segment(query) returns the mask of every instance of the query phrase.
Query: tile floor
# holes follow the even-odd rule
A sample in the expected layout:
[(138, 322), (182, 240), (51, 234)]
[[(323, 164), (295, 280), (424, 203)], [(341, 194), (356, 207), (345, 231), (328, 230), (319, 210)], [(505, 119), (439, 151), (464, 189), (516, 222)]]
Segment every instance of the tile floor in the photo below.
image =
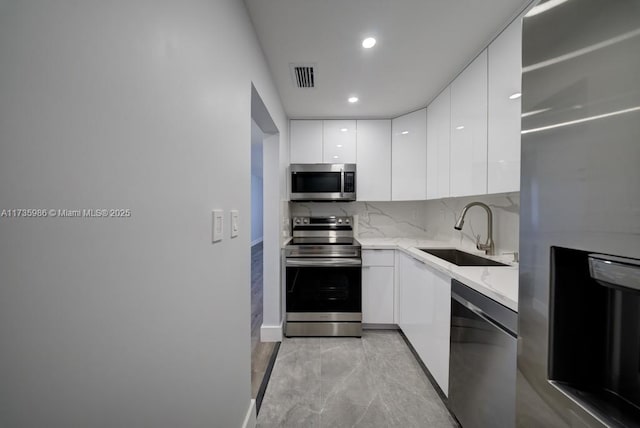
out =
[(361, 338), (292, 338), (283, 340), (258, 416), (258, 428), (283, 427), (310, 428), (319, 427), (406, 427), (458, 427), (398, 331), (366, 330)]

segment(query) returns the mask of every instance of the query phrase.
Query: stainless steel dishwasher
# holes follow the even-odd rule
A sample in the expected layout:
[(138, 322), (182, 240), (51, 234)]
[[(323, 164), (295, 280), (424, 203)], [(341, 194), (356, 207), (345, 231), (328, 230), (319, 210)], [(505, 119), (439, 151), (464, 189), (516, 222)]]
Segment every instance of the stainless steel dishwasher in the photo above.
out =
[(517, 313), (452, 278), (451, 329), (450, 349), (449, 404), (451, 409), (463, 428), (509, 428), (515, 426), (516, 361), (517, 355)]

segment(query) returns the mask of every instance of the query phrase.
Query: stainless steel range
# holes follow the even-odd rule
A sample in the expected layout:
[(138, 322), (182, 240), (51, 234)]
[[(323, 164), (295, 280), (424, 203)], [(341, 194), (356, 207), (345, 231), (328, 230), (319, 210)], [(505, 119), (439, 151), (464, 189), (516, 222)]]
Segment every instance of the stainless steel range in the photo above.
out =
[(293, 238), (285, 248), (286, 288), (286, 336), (361, 336), (362, 329), (361, 296), (361, 246), (354, 237), (352, 217), (295, 217), (292, 222)]

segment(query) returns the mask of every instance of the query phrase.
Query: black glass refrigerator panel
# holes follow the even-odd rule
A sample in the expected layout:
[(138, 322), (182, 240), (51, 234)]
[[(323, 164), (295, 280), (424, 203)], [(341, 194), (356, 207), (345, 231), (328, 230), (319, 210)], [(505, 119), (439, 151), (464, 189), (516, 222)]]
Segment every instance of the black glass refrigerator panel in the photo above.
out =
[[(589, 258), (595, 256), (592, 252), (553, 246), (551, 250), (551, 277), (549, 349), (549, 378), (557, 387), (604, 419), (617, 421), (624, 427), (640, 427), (640, 291), (601, 282), (593, 279), (594, 272), (590, 271)], [(625, 259), (640, 264), (638, 259)], [(609, 256), (613, 260), (620, 259), (615, 256)], [(604, 261), (611, 266), (614, 261)], [(597, 257), (609, 257), (598, 253)]]

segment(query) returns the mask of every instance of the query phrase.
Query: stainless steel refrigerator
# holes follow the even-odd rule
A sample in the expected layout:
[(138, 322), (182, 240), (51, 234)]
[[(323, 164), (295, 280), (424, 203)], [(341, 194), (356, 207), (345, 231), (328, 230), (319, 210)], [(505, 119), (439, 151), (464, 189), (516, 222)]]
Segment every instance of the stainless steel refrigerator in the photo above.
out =
[(522, 175), (521, 188), (519, 318), (517, 393), (517, 426), (522, 427), (565, 427), (640, 426), (640, 0), (551, 0), (539, 2), (523, 20), (522, 129)]

